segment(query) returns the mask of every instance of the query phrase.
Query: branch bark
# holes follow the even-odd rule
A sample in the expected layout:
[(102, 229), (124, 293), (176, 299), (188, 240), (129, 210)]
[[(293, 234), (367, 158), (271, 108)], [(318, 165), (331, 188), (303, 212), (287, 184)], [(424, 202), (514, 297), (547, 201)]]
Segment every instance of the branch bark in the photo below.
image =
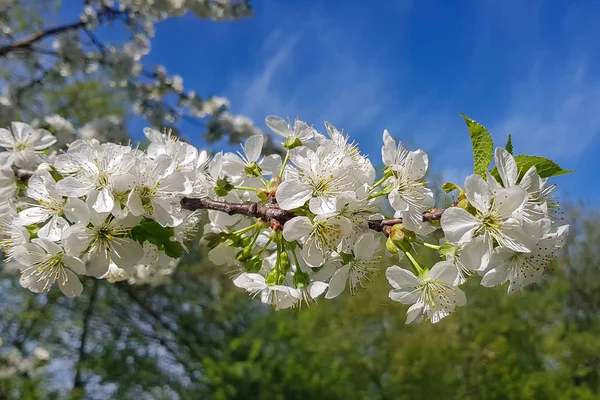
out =
[(83, 381), (81, 377), (82, 365), (85, 359), (85, 348), (90, 327), (90, 320), (93, 313), (96, 302), (98, 287), (98, 281), (93, 279), (92, 283), (93, 287), (90, 296), (88, 306), (83, 317), (83, 325), (80, 339), (79, 354), (78, 361), (76, 367), (76, 373), (74, 379), (73, 390), (74, 398), (77, 398), (83, 394)]
[[(193, 211), (204, 209), (224, 212), (230, 215), (243, 215), (261, 219), (270, 223), (273, 228), (281, 227), (296, 215), (292, 211), (279, 209), (276, 204), (270, 205), (266, 205), (254, 203), (247, 203), (243, 204), (218, 201), (206, 198), (183, 198), (181, 202), (182, 208)], [(378, 232), (382, 232), (388, 236), (391, 230), (392, 226), (403, 223), (401, 218), (396, 218), (392, 219), (383, 219), (369, 220), (368, 223), (369, 228)], [(423, 221), (428, 222), (440, 220), (445, 210), (446, 209), (433, 208), (423, 214)]]

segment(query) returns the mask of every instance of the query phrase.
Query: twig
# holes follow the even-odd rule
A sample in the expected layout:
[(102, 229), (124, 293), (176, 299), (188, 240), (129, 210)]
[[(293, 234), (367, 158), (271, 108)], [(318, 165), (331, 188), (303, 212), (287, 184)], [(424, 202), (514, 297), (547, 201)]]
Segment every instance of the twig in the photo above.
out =
[[(218, 201), (206, 198), (185, 198), (181, 200), (182, 208), (193, 211), (202, 209), (213, 210), (224, 212), (230, 215), (243, 215), (262, 219), (270, 223), (272, 227), (277, 226), (281, 227), (296, 215), (292, 211), (279, 209), (276, 204), (272, 205), (266, 205), (254, 203), (241, 203), (243, 204), (224, 202)], [(369, 220), (368, 223), (369, 228), (378, 232), (383, 232), (388, 237), (392, 226), (403, 223), (401, 218), (385, 219)], [(445, 210), (445, 209), (432, 208), (423, 214), (423, 221), (428, 222), (440, 220)]]
[(89, 330), (90, 319), (94, 310), (98, 289), (98, 281), (93, 279), (92, 284), (93, 285), (89, 300), (88, 306), (83, 317), (83, 326), (80, 341), (78, 361), (76, 367), (76, 373), (74, 378), (73, 391), (76, 392), (80, 391), (83, 387), (83, 382), (81, 378), (82, 363), (85, 361), (85, 347)]

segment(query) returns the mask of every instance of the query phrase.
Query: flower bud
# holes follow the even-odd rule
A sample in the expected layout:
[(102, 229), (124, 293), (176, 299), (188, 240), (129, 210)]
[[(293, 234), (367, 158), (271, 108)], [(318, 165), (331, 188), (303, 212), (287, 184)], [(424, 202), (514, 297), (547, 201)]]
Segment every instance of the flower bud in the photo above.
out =
[(387, 250), (392, 254), (398, 254), (399, 252), (399, 250), (392, 240), (392, 239), (388, 237), (385, 244)]
[(260, 257), (260, 255), (256, 254), (246, 261), (245, 266), (246, 264), (246, 271), (248, 272), (255, 273), (259, 272), (262, 266), (262, 260)]
[(289, 260), (289, 256), (287, 252), (282, 252), (279, 256), (279, 268), (281, 272), (281, 273), (285, 274), (286, 273), (290, 270), (291, 265)]
[(250, 259), (252, 255), (252, 251), (251, 247), (247, 246), (248, 247), (244, 247), (241, 251), (236, 254), (236, 259), (241, 262), (245, 262), (246, 260)]
[(397, 224), (392, 226), (389, 236), (389, 239), (395, 244), (393, 245), (399, 246), (400, 242), (405, 239), (405, 235), (402, 224)]

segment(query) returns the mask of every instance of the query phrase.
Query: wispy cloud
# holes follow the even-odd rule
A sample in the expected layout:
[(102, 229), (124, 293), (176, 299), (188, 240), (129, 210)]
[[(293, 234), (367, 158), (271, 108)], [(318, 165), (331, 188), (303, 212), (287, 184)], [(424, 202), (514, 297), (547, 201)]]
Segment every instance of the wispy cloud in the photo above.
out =
[(496, 124), (495, 132), (515, 133), (514, 139), (518, 148), (525, 152), (534, 152), (543, 153), (549, 157), (558, 157), (565, 158), (579, 155), (585, 151), (600, 132), (600, 78), (594, 75), (590, 64), (585, 58), (573, 57), (562, 65), (554, 60), (546, 60), (536, 63), (525, 80), (514, 82), (510, 99), (506, 111), (504, 120)]
[(250, 71), (237, 75), (228, 91), (237, 111), (254, 119), (258, 122), (268, 114), (275, 114), (291, 118), (298, 116), (320, 127), (323, 121), (327, 120), (355, 132), (372, 128), (372, 121), (388, 115), (393, 94), (386, 85), (390, 71), (375, 58), (368, 56), (368, 51), (353, 44), (352, 37), (324, 17), (314, 13), (307, 16), (295, 17), (281, 23), (263, 42), (260, 60)]

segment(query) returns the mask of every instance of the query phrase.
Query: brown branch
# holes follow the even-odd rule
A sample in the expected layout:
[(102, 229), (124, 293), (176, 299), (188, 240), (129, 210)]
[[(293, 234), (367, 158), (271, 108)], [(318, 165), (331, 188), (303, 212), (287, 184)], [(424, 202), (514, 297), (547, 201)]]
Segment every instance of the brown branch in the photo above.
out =
[[(258, 218), (271, 223), (271, 227), (281, 227), (296, 215), (292, 211), (279, 209), (276, 204), (272, 205), (266, 205), (254, 203), (247, 203), (243, 204), (218, 201), (206, 198), (182, 198), (181, 203), (183, 208), (192, 211), (204, 209), (224, 212), (230, 215), (243, 215), (251, 217)], [(368, 223), (369, 228), (378, 232), (383, 232), (388, 237), (392, 226), (403, 223), (401, 218), (395, 218), (393, 219), (385, 219), (369, 220)], [(440, 220), (445, 210), (446, 209), (433, 208), (423, 214), (423, 221), (428, 222)]]
[[(0, 57), (4, 56), (10, 53), (21, 50), (28, 49), (36, 43), (48, 37), (56, 35), (65, 32), (85, 28), (89, 23), (83, 20), (79, 20), (79, 21), (39, 31), (31, 35), (7, 45), (0, 47)], [(103, 7), (101, 11), (97, 14), (100, 21), (103, 16), (107, 16), (110, 19), (114, 18), (127, 12), (107, 7)]]
[(83, 385), (84, 383), (81, 376), (83, 364), (86, 356), (85, 349), (87, 338), (90, 328), (90, 320), (95, 307), (98, 290), (98, 281), (93, 279), (92, 284), (93, 285), (89, 300), (88, 306), (83, 317), (83, 322), (78, 355), (78, 360), (76, 366), (76, 373), (74, 379), (73, 390), (73, 394), (77, 397), (83, 394)]

